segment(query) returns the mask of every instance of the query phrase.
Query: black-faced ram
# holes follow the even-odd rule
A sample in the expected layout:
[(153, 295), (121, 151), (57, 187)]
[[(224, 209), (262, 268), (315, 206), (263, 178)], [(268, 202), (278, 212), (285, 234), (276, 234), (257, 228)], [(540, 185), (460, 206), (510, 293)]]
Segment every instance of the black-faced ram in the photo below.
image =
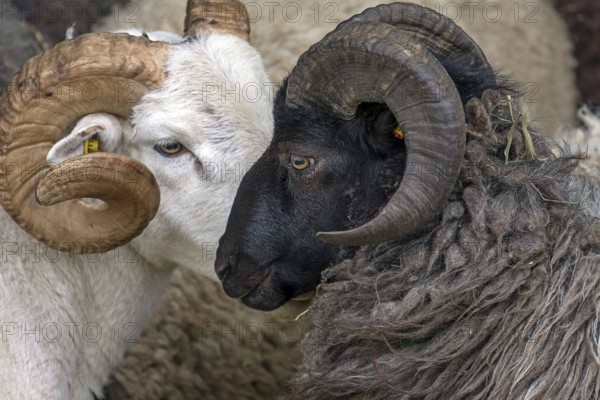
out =
[(600, 254), (600, 193), (597, 176), (579, 176), (576, 158), (553, 156), (551, 144), (535, 134), (493, 74), (478, 46), (448, 19), (426, 8), (415, 14), (405, 12), (408, 5), (400, 3), (370, 9), (344, 23), (303, 55), (275, 99), (275, 135), (269, 147), (241, 182), (217, 256), (216, 269), (226, 293), (255, 308), (270, 310), (324, 282), (309, 312), (316, 326), (304, 342), (304, 360), (290, 397), (301, 399), (343, 398), (505, 399), (596, 398), (600, 395)]

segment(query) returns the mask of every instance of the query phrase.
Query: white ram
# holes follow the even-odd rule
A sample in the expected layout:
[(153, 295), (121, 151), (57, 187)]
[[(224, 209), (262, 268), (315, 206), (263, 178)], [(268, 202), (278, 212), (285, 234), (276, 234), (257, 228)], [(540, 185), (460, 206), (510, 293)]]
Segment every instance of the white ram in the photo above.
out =
[[(245, 9), (234, 1), (228, 3), (242, 16), (238, 25), (225, 22), (203, 25), (202, 0), (191, 9), (186, 39), (159, 33), (155, 38), (181, 43), (171, 44), (125, 34), (88, 34), (66, 41), (28, 61), (3, 94), (0, 104), (0, 199), (4, 208), (0, 213), (1, 266), (0, 271), (0, 399), (87, 399), (101, 395), (102, 385), (150, 316), (177, 265), (207, 275), (213, 275), (214, 244), (222, 232), (243, 169), (256, 159), (269, 142), (272, 129), (270, 89), (260, 56), (248, 42), (248, 23), (243, 24)], [(46, 162), (56, 166), (48, 172)]]

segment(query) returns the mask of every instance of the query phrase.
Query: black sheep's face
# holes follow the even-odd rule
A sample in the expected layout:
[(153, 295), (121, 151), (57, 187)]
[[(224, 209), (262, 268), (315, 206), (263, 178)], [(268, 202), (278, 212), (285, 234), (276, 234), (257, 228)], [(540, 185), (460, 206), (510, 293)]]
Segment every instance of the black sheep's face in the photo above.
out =
[[(297, 65), (282, 86), (275, 103), (275, 134), (269, 148), (242, 180), (217, 254), (216, 271), (227, 293), (251, 307), (268, 310), (276, 308), (295, 296), (311, 290), (319, 283), (322, 270), (352, 253), (356, 249), (337, 246), (370, 244), (410, 237), (432, 222), (446, 203), (460, 174), (466, 142), (464, 102), (488, 89), (497, 87), (493, 71), (478, 45), (451, 20), (423, 6), (415, 16), (411, 4), (395, 3), (369, 9), (341, 24), (301, 56)], [(393, 137), (396, 117), (407, 136), (404, 141)], [(316, 240), (317, 236), (334, 245)]]
[(321, 279), (321, 272), (334, 262), (352, 254), (353, 248), (342, 248), (321, 241), (315, 238), (316, 232), (342, 230), (354, 227), (368, 219), (383, 205), (394, 189), (404, 163), (404, 143), (392, 135), (396, 122), (390, 111), (384, 105), (368, 104), (361, 106), (356, 117), (350, 121), (342, 121), (324, 112), (308, 112), (287, 107), (281, 94), (276, 102), (274, 139), (267, 150), (245, 176), (238, 190), (225, 232), (220, 241), (215, 268), (226, 293), (231, 297), (240, 298), (246, 306), (263, 310), (273, 310), (294, 297), (314, 289)]

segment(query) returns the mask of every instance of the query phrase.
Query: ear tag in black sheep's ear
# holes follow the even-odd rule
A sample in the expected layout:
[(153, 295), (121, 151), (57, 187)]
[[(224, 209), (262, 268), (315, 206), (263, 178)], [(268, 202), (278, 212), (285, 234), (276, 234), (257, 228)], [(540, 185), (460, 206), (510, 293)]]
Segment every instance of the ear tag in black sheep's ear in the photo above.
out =
[(395, 129), (394, 129), (392, 133), (395, 138), (402, 140), (404, 139), (404, 133), (401, 129), (399, 125), (397, 125)]
[(91, 138), (93, 139), (87, 139), (84, 141), (83, 148), (84, 154), (94, 153), (100, 151), (100, 143), (98, 139), (97, 139)]

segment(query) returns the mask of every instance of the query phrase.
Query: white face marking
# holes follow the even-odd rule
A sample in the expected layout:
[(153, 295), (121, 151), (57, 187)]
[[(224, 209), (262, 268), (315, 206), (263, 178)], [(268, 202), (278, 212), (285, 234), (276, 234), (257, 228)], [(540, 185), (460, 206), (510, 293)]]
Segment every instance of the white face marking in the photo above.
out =
[[(131, 119), (120, 120), (106, 114), (94, 114), (84, 117), (73, 132), (55, 146), (49, 155), (49, 161), (56, 162), (81, 154), (85, 132), (100, 132), (100, 145), (103, 150), (126, 154), (145, 164), (154, 174), (161, 190), (161, 205), (155, 218), (143, 233), (133, 241), (143, 258), (159, 267), (184, 266), (215, 279), (213, 265), (218, 239), (224, 231), (231, 205), (243, 175), (269, 144), (273, 128), (271, 87), (258, 52), (242, 39), (213, 33), (193, 41), (174, 44), (166, 66), (168, 78), (163, 87), (146, 94), (135, 108)], [(175, 154), (171, 155), (159, 150), (177, 148), (178, 144), (184, 147)], [(101, 129), (91, 129), (92, 125), (100, 125)]]

